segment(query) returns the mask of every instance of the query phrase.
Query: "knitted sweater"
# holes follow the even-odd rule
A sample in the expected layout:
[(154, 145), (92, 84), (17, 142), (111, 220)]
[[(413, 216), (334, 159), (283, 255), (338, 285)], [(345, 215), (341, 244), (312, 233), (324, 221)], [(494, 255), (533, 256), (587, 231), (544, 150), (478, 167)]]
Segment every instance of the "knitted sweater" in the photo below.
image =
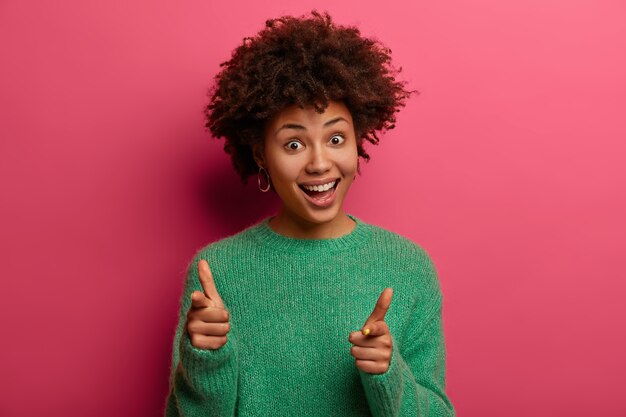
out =
[[(406, 238), (348, 215), (357, 224), (351, 233), (337, 238), (319, 239), (297, 239), (278, 234), (270, 228), (268, 218), (234, 235), (208, 245), (197, 252), (188, 267), (173, 350), (169, 392), (165, 413), (166, 417), (219, 416), (455, 416), (454, 410), (445, 392), (445, 350), (441, 317), (442, 297), (434, 265), (424, 250)], [(202, 290), (197, 271), (197, 261), (207, 259), (218, 291), (230, 315), (231, 328), (226, 344), (217, 350), (205, 350), (194, 347), (185, 328), (186, 315), (190, 307), (190, 293)], [(357, 368), (350, 352), (349, 333), (360, 330), (371, 313), (380, 294), (385, 287), (393, 288), (393, 299), (385, 318), (392, 337), (393, 350), (388, 370), (381, 374), (369, 374)]]

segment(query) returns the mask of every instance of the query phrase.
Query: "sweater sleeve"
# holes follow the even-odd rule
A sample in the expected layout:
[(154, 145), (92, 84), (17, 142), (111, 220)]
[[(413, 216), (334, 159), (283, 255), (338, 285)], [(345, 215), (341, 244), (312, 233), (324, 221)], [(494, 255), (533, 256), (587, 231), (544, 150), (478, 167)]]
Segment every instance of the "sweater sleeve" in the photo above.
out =
[(191, 305), (191, 293), (196, 290), (202, 291), (197, 271), (197, 262), (201, 257), (195, 257), (188, 269), (186, 282), (180, 304), (181, 305), (174, 343), (170, 379), (170, 385), (165, 412), (165, 417), (226, 416), (234, 416), (236, 406), (239, 370), (236, 337), (232, 328), (228, 335), (228, 340), (224, 346), (215, 350), (206, 350), (197, 348), (191, 344), (191, 340), (185, 326), (187, 313)]
[(451, 417), (456, 416), (454, 410), (445, 392), (445, 351), (440, 309), (437, 309), (425, 324), (421, 332), (411, 331), (405, 341), (409, 344), (404, 346), (401, 354), (396, 340), (392, 336), (392, 356), (388, 370), (382, 374), (370, 374), (359, 370), (370, 408), (375, 417), (400, 416), (441, 417)]
[(455, 417), (455, 411), (445, 392), (445, 362), (446, 358), (442, 317), (442, 298), (435, 269), (430, 259), (426, 256), (426, 287), (430, 290), (427, 297), (428, 301), (419, 307), (415, 305), (409, 315), (409, 321), (401, 335), (392, 335), (392, 355), (387, 372), (380, 374), (370, 374), (359, 370), (361, 379), (370, 409), (375, 417), (407, 416), (420, 417)]

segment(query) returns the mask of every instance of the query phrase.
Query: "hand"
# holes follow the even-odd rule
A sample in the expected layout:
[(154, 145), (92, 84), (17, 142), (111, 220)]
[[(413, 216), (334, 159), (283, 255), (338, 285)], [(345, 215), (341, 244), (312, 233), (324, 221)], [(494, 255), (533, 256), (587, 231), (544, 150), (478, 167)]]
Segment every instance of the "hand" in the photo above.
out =
[(229, 315), (220, 296), (217, 291), (211, 271), (206, 260), (200, 260), (198, 263), (198, 269), (199, 277), (204, 293), (197, 291), (192, 292), (191, 296), (192, 304), (187, 314), (186, 327), (193, 346), (200, 349), (211, 350), (220, 349), (227, 341), (226, 334), (230, 331)]
[(389, 308), (392, 298), (393, 292), (392, 288), (386, 288), (381, 294), (372, 313), (367, 320), (361, 331), (350, 332), (349, 340), (353, 345), (350, 352), (355, 359), (355, 363), (358, 369), (371, 374), (380, 374), (386, 372), (389, 367), (392, 353), (392, 341), (390, 331), (384, 319), (384, 317)]

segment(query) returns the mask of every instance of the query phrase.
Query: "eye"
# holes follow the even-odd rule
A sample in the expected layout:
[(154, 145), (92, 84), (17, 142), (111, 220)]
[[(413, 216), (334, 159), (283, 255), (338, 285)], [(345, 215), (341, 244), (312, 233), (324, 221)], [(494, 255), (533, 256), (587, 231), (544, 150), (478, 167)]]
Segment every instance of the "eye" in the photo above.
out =
[(299, 141), (295, 140), (291, 140), (284, 146), (286, 147), (290, 150), (299, 150), (301, 145), (301, 144)]
[(337, 145), (343, 143), (345, 140), (344, 136), (341, 134), (337, 134), (339, 133), (335, 134), (330, 138), (330, 141), (333, 143), (331, 144)]

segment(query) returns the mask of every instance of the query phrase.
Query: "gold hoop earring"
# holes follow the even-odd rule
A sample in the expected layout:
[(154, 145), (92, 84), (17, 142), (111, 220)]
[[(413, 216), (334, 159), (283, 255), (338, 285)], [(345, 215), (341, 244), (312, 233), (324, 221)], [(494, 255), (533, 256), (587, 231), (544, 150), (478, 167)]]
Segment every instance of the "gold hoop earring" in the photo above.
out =
[[(259, 167), (258, 180), (258, 186), (261, 192), (268, 192), (271, 187), (269, 174), (265, 168), (261, 167)], [(267, 187), (266, 188), (262, 188), (261, 183), (261, 171), (264, 171), (264, 175), (266, 176)]]

